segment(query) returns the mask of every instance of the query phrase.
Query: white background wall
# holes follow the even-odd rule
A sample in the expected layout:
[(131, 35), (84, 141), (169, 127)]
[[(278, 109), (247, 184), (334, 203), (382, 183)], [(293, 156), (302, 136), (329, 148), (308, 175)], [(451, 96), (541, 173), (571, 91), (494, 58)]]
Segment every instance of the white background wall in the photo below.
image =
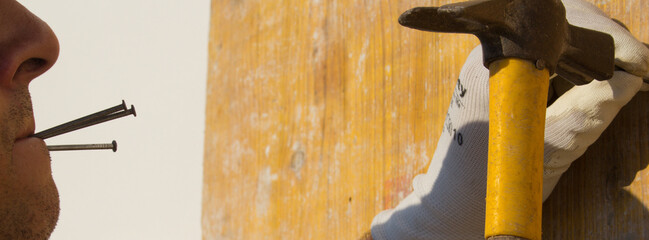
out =
[(209, 14), (209, 0), (106, 0), (98, 1), (76, 0), (19, 0), (22, 4), (48, 23), (58, 36), (61, 47), (60, 57), (54, 68), (33, 82), (31, 89), (38, 131), (117, 104), (123, 99), (136, 106), (138, 117), (117, 120), (47, 140), (47, 144), (102, 143), (117, 140), (119, 146), (118, 151), (52, 152), (53, 175), (59, 190), (61, 202), (60, 219), (51, 239), (200, 239), (200, 226), (205, 92)]

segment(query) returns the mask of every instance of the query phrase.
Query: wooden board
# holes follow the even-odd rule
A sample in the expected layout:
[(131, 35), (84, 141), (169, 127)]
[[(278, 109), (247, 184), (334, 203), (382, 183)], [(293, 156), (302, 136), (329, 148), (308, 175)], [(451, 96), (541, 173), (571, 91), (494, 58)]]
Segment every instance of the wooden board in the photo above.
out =
[[(411, 191), (412, 178), (425, 170), (433, 154), (459, 70), (465, 58), (478, 41), (469, 35), (423, 33), (399, 26), (396, 20), (402, 12), (416, 6), (439, 6), (452, 1), (273, 0), (212, 0), (207, 95), (202, 228), (204, 239), (355, 239), (368, 230), (372, 218), (380, 211), (394, 206)], [(615, 130), (608, 131), (594, 153), (593, 147), (575, 166), (559, 184), (557, 191), (545, 205), (544, 233), (558, 237), (573, 233), (572, 227), (599, 226), (590, 222), (613, 225), (617, 229), (629, 221), (620, 211), (627, 210), (624, 199), (642, 195), (642, 177), (619, 182), (630, 167), (616, 159), (625, 157), (636, 171), (646, 168), (648, 96), (641, 93), (614, 123)], [(634, 33), (647, 41), (648, 1), (612, 1), (600, 5), (628, 24)], [(583, 204), (585, 198), (609, 205), (590, 204), (591, 208), (610, 207), (615, 209), (576, 224), (570, 211)], [(602, 190), (590, 179), (600, 177), (608, 182), (607, 194), (600, 196), (574, 194), (576, 187), (581, 192)], [(647, 215), (627, 213), (645, 226)], [(614, 175), (607, 174), (611, 170), (607, 164), (618, 164)], [(619, 195), (616, 191), (632, 190), (635, 194)], [(556, 226), (558, 221), (571, 222)]]

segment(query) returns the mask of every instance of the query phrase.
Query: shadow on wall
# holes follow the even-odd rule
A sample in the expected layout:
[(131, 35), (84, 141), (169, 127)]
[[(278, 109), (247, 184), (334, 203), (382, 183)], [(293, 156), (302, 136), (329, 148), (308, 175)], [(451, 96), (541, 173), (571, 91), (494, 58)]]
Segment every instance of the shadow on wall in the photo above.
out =
[(582, 157), (575, 161), (559, 182), (543, 207), (543, 239), (649, 239), (649, 212), (645, 206), (649, 206), (649, 172), (646, 168), (649, 164), (649, 93), (640, 92), (620, 112), (616, 118), (602, 135), (586, 152)]
[[(406, 239), (483, 239), (485, 207), (488, 138), (487, 134), (470, 136), (469, 133), (480, 132), (484, 133), (488, 132), (488, 122), (474, 122), (465, 125), (457, 130), (465, 135), (463, 145), (451, 143), (448, 152), (460, 153), (452, 156), (448, 155), (442, 160), (441, 168), (430, 193), (420, 198), (422, 203), (436, 203), (435, 205), (427, 204), (416, 204), (394, 212), (390, 219), (385, 224), (391, 229), (399, 228), (404, 229), (426, 229), (430, 232), (435, 232), (435, 235), (424, 234), (416, 235), (411, 231), (401, 231), (413, 234), (405, 236), (400, 234), (392, 237)], [(406, 218), (412, 224), (406, 227), (401, 224)], [(431, 166), (437, 165), (431, 162)]]

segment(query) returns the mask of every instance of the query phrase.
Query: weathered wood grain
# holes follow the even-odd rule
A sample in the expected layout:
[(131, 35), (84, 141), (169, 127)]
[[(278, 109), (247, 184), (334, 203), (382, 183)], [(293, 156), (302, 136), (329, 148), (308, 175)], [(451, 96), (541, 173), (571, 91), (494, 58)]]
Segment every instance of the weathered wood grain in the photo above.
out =
[[(478, 42), (473, 36), (426, 33), (403, 28), (395, 21), (400, 14), (411, 7), (441, 5), (452, 1), (286, 0), (212, 0), (207, 96), (202, 229), (204, 239), (355, 239), (368, 229), (372, 218), (381, 210), (395, 206), (410, 191), (412, 178), (426, 169), (436, 146), (454, 85), (465, 57)], [(649, 223), (644, 201), (649, 171), (633, 172), (646, 168), (648, 144), (647, 124), (649, 95), (640, 94), (625, 109), (605, 135), (566, 175), (551, 198), (545, 205), (544, 234), (559, 239), (568, 239), (579, 231), (601, 234), (573, 236), (607, 236), (632, 230), (636, 236), (649, 236), (644, 228), (632, 227)], [(645, 0), (613, 1), (599, 2), (601, 7), (626, 23), (636, 35), (647, 41), (649, 3)]]

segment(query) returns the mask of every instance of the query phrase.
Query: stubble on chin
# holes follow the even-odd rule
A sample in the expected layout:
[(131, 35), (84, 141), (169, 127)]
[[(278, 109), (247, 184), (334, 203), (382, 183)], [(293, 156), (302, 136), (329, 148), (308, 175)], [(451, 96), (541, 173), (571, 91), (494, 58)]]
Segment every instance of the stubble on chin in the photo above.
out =
[(0, 239), (5, 240), (13, 239), (35, 240), (48, 239), (55, 227), (58, 219), (60, 208), (59, 210), (58, 192), (54, 184), (41, 187), (38, 191), (28, 192), (24, 192), (24, 189), (14, 189), (11, 191), (7, 191), (1, 194), (3, 198), (0, 208)]
[[(0, 114), (0, 140), (0, 239), (48, 239), (56, 224), (59, 214), (59, 199), (58, 192), (51, 175), (51, 170), (35, 172), (32, 177), (31, 166), (25, 165), (25, 159), (14, 159), (14, 146), (16, 135), (27, 127), (33, 114), (30, 96), (26, 88), (15, 93), (11, 102), (16, 104), (11, 104), (6, 112)], [(33, 151), (38, 153), (49, 154), (44, 146), (33, 146), (27, 152)], [(37, 182), (30, 180), (41, 179)]]

